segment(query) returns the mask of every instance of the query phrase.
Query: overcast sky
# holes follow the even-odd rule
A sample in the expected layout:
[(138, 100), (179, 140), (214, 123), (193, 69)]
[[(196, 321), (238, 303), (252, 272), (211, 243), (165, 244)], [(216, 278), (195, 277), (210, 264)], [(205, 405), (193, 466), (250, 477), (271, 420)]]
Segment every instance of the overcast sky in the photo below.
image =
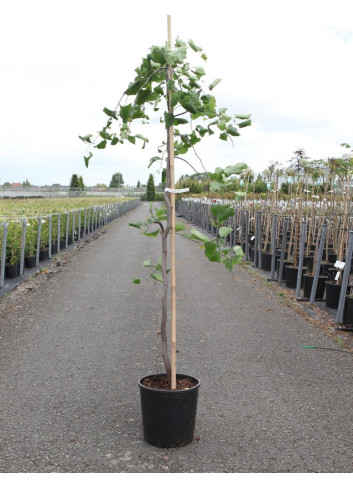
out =
[[(240, 162), (247, 162), (257, 173), (266, 168), (271, 161), (278, 161), (286, 165), (296, 149), (303, 147), (310, 158), (315, 159), (341, 156), (345, 151), (339, 146), (343, 142), (353, 143), (352, 118), (353, 30), (352, 21), (353, 5), (351, 0), (319, 1), (238, 0), (211, 2), (193, 0), (173, 2), (163, 1), (135, 1), (131, 2), (78, 0), (12, 0), (1, 5), (0, 56), (0, 183), (23, 181), (28, 178), (30, 183), (40, 185), (57, 183), (68, 185), (73, 172), (82, 175), (86, 185), (109, 184), (112, 173), (121, 171), (126, 184), (145, 183), (151, 170), (155, 175), (155, 183), (160, 181), (159, 167), (147, 169), (150, 157), (157, 154), (156, 147), (165, 134), (153, 125), (148, 129), (151, 142), (144, 151), (127, 143), (102, 151), (97, 150), (88, 170), (84, 165), (85, 145), (77, 136), (99, 131), (105, 122), (104, 107), (114, 108), (122, 93), (135, 75), (134, 70), (152, 45), (163, 45), (167, 37), (167, 14), (172, 15), (172, 36), (186, 40), (191, 39), (203, 48), (208, 57), (205, 67), (208, 83), (220, 77), (223, 81), (214, 90), (219, 106), (227, 107), (231, 113), (252, 113), (253, 127), (244, 128), (234, 147), (214, 137), (197, 149), (207, 170)], [(193, 171), (184, 165), (177, 168), (176, 177)]]

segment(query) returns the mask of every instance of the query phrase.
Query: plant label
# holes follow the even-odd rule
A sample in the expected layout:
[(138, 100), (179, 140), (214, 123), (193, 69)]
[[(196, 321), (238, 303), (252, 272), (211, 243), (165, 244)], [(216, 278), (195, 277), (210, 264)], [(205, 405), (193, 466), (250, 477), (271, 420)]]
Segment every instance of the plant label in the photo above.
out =
[(179, 189), (175, 189), (165, 188), (165, 192), (176, 194), (182, 193), (189, 192), (189, 188)]
[(342, 262), (338, 260), (336, 261), (334, 266), (337, 268), (343, 269), (345, 265), (345, 262)]

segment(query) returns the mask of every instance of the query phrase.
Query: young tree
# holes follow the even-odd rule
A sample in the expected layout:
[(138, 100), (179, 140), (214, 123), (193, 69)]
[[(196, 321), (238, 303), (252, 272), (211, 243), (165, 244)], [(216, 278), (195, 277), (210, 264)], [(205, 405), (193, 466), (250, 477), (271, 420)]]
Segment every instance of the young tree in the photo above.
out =
[(146, 200), (149, 201), (155, 201), (156, 197), (156, 193), (155, 189), (154, 178), (152, 174), (150, 174), (149, 177), (147, 184), (146, 196)]
[[(154, 163), (166, 159), (166, 185), (164, 194), (165, 208), (150, 209), (151, 217), (145, 222), (139, 222), (132, 225), (143, 231), (146, 236), (161, 236), (162, 246), (162, 255), (157, 265), (145, 264), (157, 270), (150, 276), (163, 283), (161, 325), (162, 354), (168, 378), (171, 382), (171, 388), (176, 389), (176, 374), (175, 365), (176, 353), (175, 324), (176, 320), (175, 265), (175, 233), (185, 228), (175, 221), (175, 158), (185, 161), (185, 155), (189, 152), (195, 155), (195, 146), (206, 136), (217, 134), (220, 140), (233, 142), (233, 138), (241, 136), (239, 130), (251, 125), (250, 114), (240, 114), (230, 115), (225, 108), (218, 108), (212, 91), (222, 80), (218, 78), (206, 86), (203, 83), (205, 71), (203, 66), (191, 66), (187, 59), (188, 48), (200, 55), (201, 60), (206, 61), (207, 57), (203, 50), (191, 40), (187, 43), (178, 38), (172, 46), (170, 27), (170, 16), (168, 16), (168, 42), (163, 46), (153, 46), (137, 68), (135, 78), (129, 85), (113, 111), (106, 107), (102, 110), (108, 117), (107, 124), (99, 133), (100, 141), (92, 140), (93, 135), (79, 136), (82, 141), (100, 150), (106, 148), (108, 144), (113, 145), (128, 143), (135, 144), (141, 140), (143, 149), (149, 140), (139, 133), (132, 133), (133, 122), (148, 123), (149, 119), (146, 109), (150, 107), (156, 113), (163, 104), (164, 111), (160, 118), (167, 135), (158, 149), (158, 154), (150, 159), (149, 167)], [(197, 232), (192, 233), (192, 238), (201, 241), (204, 245), (205, 254), (210, 261), (223, 263), (231, 271), (233, 266), (242, 259), (240, 247), (229, 248), (224, 246), (224, 238), (233, 230), (223, 225), (230, 216), (234, 215), (234, 211), (231, 207), (213, 206), (212, 210), (215, 227), (219, 228), (220, 236), (213, 241)], [(227, 178), (234, 174), (238, 175), (248, 165), (241, 163), (223, 169), (218, 167), (212, 175), (212, 191), (217, 191), (224, 187)], [(167, 261), (169, 236), (170, 237), (171, 263), (170, 277), (171, 291), (171, 362), (168, 357), (166, 328), (168, 312), (168, 276)], [(83, 160), (87, 166), (94, 153), (90, 152)], [(157, 229), (149, 229), (154, 225)], [(192, 167), (191, 161), (186, 162)]]
[(83, 183), (83, 178), (81, 175), (78, 179), (78, 186), (79, 190), (84, 190), (85, 188), (84, 181)]
[(141, 186), (140, 180), (138, 180), (137, 183), (136, 188), (140, 188)]
[(71, 178), (70, 187), (70, 191), (73, 191), (78, 189), (79, 187), (79, 179), (77, 174), (73, 174)]
[(118, 173), (113, 174), (109, 185), (110, 188), (121, 188), (123, 185), (124, 184), (124, 180), (122, 175), (120, 172), (116, 172)]

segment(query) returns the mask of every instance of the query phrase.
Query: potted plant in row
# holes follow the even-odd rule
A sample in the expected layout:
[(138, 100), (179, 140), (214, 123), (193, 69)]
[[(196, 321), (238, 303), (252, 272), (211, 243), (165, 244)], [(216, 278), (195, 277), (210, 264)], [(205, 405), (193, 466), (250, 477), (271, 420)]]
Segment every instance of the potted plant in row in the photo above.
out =
[[(163, 206), (151, 208), (146, 220), (131, 224), (148, 237), (161, 237), (161, 259), (154, 265), (147, 259), (143, 265), (150, 270), (150, 276), (162, 284), (161, 325), (161, 349), (166, 373), (142, 377), (139, 382), (144, 433), (145, 440), (151, 444), (164, 447), (182, 446), (192, 441), (194, 431), (198, 391), (200, 383), (196, 376), (176, 374), (176, 313), (175, 234), (184, 231), (182, 223), (176, 223), (174, 165), (177, 158), (185, 161), (185, 155), (207, 135), (218, 133), (220, 140), (229, 141), (240, 135), (239, 128), (251, 125), (250, 115), (229, 115), (226, 108), (218, 108), (212, 90), (221, 80), (217, 79), (205, 89), (203, 83), (205, 72), (203, 66), (191, 67), (186, 58), (189, 50), (199, 54), (203, 61), (207, 59), (202, 49), (192, 41), (186, 43), (177, 38), (173, 48), (171, 39), (170, 16), (168, 16), (168, 42), (163, 46), (153, 46), (136, 71), (136, 76), (124, 92), (127, 99), (132, 98), (131, 103), (120, 101), (114, 110), (104, 108), (104, 112), (108, 117), (107, 123), (99, 133), (98, 138), (94, 140), (92, 135), (79, 136), (84, 142), (101, 150), (108, 146), (142, 141), (144, 147), (148, 140), (144, 135), (132, 133), (132, 122), (148, 123), (149, 117), (145, 110), (150, 108), (157, 113), (163, 104), (165, 108), (161, 121), (166, 132), (166, 140), (158, 149), (158, 155), (150, 159), (149, 167), (156, 161), (166, 160), (166, 182)], [(213, 205), (211, 211), (214, 226), (218, 229), (216, 238), (212, 239), (195, 230), (183, 236), (199, 243), (210, 261), (222, 262), (230, 272), (234, 265), (242, 260), (243, 252), (239, 246), (227, 247), (224, 239), (234, 230), (224, 225), (234, 213), (233, 206)], [(211, 176), (210, 191), (228, 187), (230, 178), (241, 173), (248, 166), (241, 163), (223, 169), (217, 168)], [(171, 293), (171, 337), (170, 356), (168, 352), (167, 330), (168, 310), (168, 291), (170, 287)], [(89, 152), (84, 158), (87, 168), (93, 153)], [(167, 267), (167, 258), (170, 250), (170, 281)], [(244, 194), (238, 193), (235, 198), (241, 199)], [(134, 279), (134, 283), (140, 283), (140, 279)]]

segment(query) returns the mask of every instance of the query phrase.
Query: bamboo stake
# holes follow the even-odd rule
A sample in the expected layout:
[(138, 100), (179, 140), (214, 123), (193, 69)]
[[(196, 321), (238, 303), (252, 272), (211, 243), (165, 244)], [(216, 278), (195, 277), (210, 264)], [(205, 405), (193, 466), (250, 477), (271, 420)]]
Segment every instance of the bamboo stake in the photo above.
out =
[[(170, 195), (171, 211), (171, 389), (176, 390), (176, 282), (175, 259), (175, 195), (172, 191)], [(168, 127), (169, 137), (169, 149), (168, 153), (170, 170), (170, 185), (171, 191), (175, 189), (174, 151), (174, 126)], [(171, 15), (167, 16), (169, 50), (172, 46), (171, 23)], [(169, 74), (170, 81), (173, 77), (172, 72), (172, 67), (168, 66)], [(169, 103), (168, 106), (169, 113), (173, 114), (173, 109)], [(170, 91), (168, 91), (168, 100), (170, 100)]]

